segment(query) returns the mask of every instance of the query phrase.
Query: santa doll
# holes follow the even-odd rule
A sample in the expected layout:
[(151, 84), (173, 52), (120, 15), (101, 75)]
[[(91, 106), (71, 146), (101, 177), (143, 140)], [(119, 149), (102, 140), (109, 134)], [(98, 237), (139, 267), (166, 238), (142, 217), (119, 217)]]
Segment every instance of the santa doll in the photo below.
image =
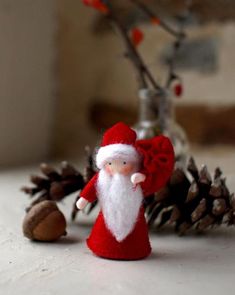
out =
[(136, 132), (121, 122), (108, 129), (104, 134), (101, 146), (98, 150), (96, 156), (96, 164), (99, 170), (82, 191), (79, 199), (77, 203), (77, 208), (82, 209), (86, 206), (88, 202), (93, 202), (98, 198), (100, 205), (100, 211), (87, 242), (87, 244), (91, 251), (98, 256), (105, 258), (121, 260), (135, 260), (147, 257), (151, 252), (151, 248), (148, 235), (148, 230), (144, 214), (143, 202), (144, 198), (156, 192), (165, 185), (172, 172), (174, 164), (174, 154), (172, 145), (169, 139), (163, 136), (157, 136), (148, 140), (136, 140)]

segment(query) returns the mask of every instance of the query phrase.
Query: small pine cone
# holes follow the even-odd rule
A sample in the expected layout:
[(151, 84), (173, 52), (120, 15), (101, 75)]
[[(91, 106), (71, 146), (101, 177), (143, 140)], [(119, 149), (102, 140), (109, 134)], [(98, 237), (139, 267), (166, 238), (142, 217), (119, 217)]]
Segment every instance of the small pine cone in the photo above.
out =
[(40, 168), (42, 175), (33, 175), (29, 178), (33, 185), (33, 187), (23, 187), (22, 191), (29, 195), (33, 200), (31, 204), (27, 209), (28, 212), (31, 207), (42, 201), (48, 200), (55, 201), (60, 201), (64, 198), (70, 194), (82, 189), (84, 185), (84, 180), (82, 174), (78, 171), (71, 165), (66, 162), (62, 162), (58, 171), (53, 167), (49, 165), (44, 163), (40, 165)]

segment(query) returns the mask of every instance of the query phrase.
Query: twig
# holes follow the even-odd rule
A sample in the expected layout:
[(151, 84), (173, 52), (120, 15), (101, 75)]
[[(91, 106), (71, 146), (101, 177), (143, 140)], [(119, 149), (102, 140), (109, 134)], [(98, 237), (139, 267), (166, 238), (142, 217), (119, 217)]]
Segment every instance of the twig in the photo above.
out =
[(186, 18), (190, 15), (191, 11), (191, 2), (190, 0), (186, 0), (185, 16), (178, 16), (180, 25), (179, 31), (179, 35), (175, 41), (173, 45), (173, 52), (171, 57), (169, 61), (169, 72), (165, 87), (168, 88), (170, 87), (172, 81), (176, 79), (181, 79), (175, 73), (175, 62), (177, 57), (177, 53), (181, 46), (186, 36), (186, 35), (184, 32), (184, 22)]
[(111, 4), (110, 1), (104, 0), (103, 1), (103, 3), (106, 4), (109, 10), (108, 16), (110, 19), (112, 21), (122, 37), (126, 45), (127, 49), (127, 56), (132, 62), (136, 68), (139, 76), (140, 83), (140, 87), (142, 88), (146, 88), (147, 86), (147, 78), (149, 81), (156, 90), (162, 90), (162, 87), (158, 84), (149, 70), (145, 64), (142, 58), (139, 54), (135, 47), (132, 43), (128, 35), (128, 31), (119, 20), (116, 16), (114, 12)]
[(183, 38), (179, 37), (173, 44), (173, 52), (171, 57), (170, 58), (169, 63), (168, 78), (167, 78), (165, 87), (168, 88), (170, 87), (172, 81), (179, 78), (175, 73), (174, 68), (175, 70), (175, 63), (177, 55), (177, 53), (182, 44)]
[(158, 15), (154, 13), (144, 4), (138, 0), (128, 0), (131, 2), (139, 8), (144, 12), (151, 18), (149, 19), (158, 19), (159, 21), (159, 26), (160, 26), (166, 31), (170, 34), (177, 38), (184, 38), (186, 34), (181, 31), (177, 31), (175, 30), (166, 23), (161, 19), (160, 19)]
[(158, 19), (159, 21), (159, 26), (160, 26), (166, 31), (170, 34), (174, 36), (176, 39), (174, 42), (173, 47), (173, 52), (171, 57), (169, 61), (169, 73), (166, 82), (165, 87), (168, 88), (170, 87), (172, 81), (178, 78), (179, 80), (179, 77), (175, 74), (174, 70), (176, 57), (177, 57), (177, 53), (182, 43), (186, 36), (185, 32), (183, 30), (183, 24), (181, 21), (180, 28), (178, 31), (175, 30), (167, 24), (155, 13), (148, 7), (145, 4), (138, 0), (128, 0), (130, 1), (140, 9), (147, 15), (148, 15), (150, 19)]
[[(177, 52), (186, 36), (185, 32), (183, 30), (183, 18), (182, 16), (179, 29), (177, 30), (174, 29), (161, 19), (147, 6), (139, 0), (128, 0), (131, 2), (146, 14), (150, 19), (154, 19), (159, 20), (159, 25), (166, 31), (170, 34), (176, 38), (173, 45), (173, 52), (171, 58), (170, 56), (169, 65), (168, 76), (165, 84), (163, 87), (159, 85), (146, 65), (143, 60), (143, 59), (132, 42), (128, 34), (128, 30), (122, 23), (119, 19), (114, 10), (110, 0), (101, 0), (108, 8), (108, 16), (113, 24), (120, 34), (124, 41), (127, 49), (126, 55), (132, 62), (137, 71), (140, 88), (149, 88), (147, 84), (151, 84), (154, 89), (164, 93), (165, 89), (169, 89), (173, 80), (180, 79), (175, 73), (175, 61), (177, 56)], [(191, 0), (185, 0), (186, 12), (187, 16), (190, 12)]]

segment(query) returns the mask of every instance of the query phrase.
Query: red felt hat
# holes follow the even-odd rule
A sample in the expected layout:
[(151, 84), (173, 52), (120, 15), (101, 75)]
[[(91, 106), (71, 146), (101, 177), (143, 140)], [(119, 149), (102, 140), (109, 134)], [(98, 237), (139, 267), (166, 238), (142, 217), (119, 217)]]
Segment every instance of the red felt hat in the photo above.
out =
[(119, 122), (105, 132), (102, 140), (101, 147), (98, 151), (96, 158), (96, 163), (98, 168), (101, 169), (104, 165), (106, 163), (111, 159), (118, 158), (125, 160), (134, 161), (138, 161), (140, 157), (135, 147), (134, 147), (136, 140), (136, 132), (129, 127), (125, 123)]
[(101, 145), (102, 147), (105, 146), (113, 144), (125, 144), (134, 145), (136, 140), (136, 132), (130, 128), (130, 127), (125, 124), (121, 122), (119, 122), (112, 127), (110, 128), (104, 133), (103, 138)]

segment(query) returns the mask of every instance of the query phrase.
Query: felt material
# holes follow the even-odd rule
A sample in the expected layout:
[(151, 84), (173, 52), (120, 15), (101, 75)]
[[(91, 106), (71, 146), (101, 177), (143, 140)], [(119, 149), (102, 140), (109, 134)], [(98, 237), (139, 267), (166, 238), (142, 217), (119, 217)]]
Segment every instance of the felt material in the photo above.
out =
[(139, 157), (138, 153), (135, 148), (134, 145), (136, 141), (136, 135), (135, 131), (125, 124), (121, 122), (119, 122), (105, 132), (102, 140), (101, 147), (98, 151), (96, 157), (96, 165), (100, 170), (104, 164), (111, 158), (115, 158), (120, 157), (125, 160), (125, 159), (129, 159), (131, 161), (136, 161)]
[(146, 175), (146, 179), (141, 185), (145, 196), (146, 194), (147, 196), (156, 192), (165, 185), (171, 175), (173, 171), (175, 161), (174, 158), (174, 152), (173, 147), (170, 141), (167, 137), (160, 135), (162, 136), (157, 136), (151, 139), (145, 140), (140, 140), (136, 141), (135, 147), (142, 156), (142, 161), (143, 159), (142, 166), (140, 172)]
[(117, 158), (124, 160), (131, 161), (135, 161), (135, 162), (139, 161), (140, 157), (139, 153), (137, 151), (132, 145), (123, 144), (117, 143), (119, 144), (111, 144), (100, 148), (97, 153), (96, 158), (96, 164), (99, 169), (101, 169), (109, 160)]
[[(145, 219), (144, 214), (144, 210), (142, 206), (141, 207), (137, 219), (136, 223), (133, 230), (123, 241), (119, 242), (116, 239), (112, 234), (106, 225), (104, 219), (103, 215), (102, 210), (100, 211), (87, 242), (88, 246), (93, 253), (104, 258), (126, 260), (133, 260), (145, 258), (147, 256), (151, 253), (151, 249), (148, 236), (148, 230)], [(97, 198), (97, 186), (98, 174), (96, 174), (79, 195), (89, 201), (95, 201)]]
[(124, 175), (117, 173), (112, 176), (103, 169), (102, 169), (99, 174), (97, 185), (98, 193), (98, 197), (100, 202), (106, 225), (116, 239), (116, 240), (120, 242), (125, 239), (128, 234), (132, 231), (135, 225), (138, 214), (143, 201), (143, 195), (141, 187), (138, 184), (133, 190), (133, 185), (130, 179), (130, 175)]
[(130, 145), (134, 145), (134, 144), (136, 140), (136, 135), (135, 131), (125, 124), (121, 122), (119, 122), (112, 127), (107, 130), (104, 135), (103, 138), (101, 145), (102, 147), (108, 145), (120, 143)]
[[(174, 165), (174, 154), (173, 147), (169, 139), (163, 136), (157, 136), (148, 140), (140, 140), (136, 141), (136, 133), (130, 128), (123, 123), (118, 123), (105, 132), (102, 143), (102, 147), (108, 147), (119, 144), (123, 145), (130, 145), (130, 148), (134, 150), (134, 154), (139, 153), (142, 164), (139, 172), (143, 173), (146, 177), (145, 181), (140, 184), (144, 196), (147, 196), (157, 191), (164, 186), (172, 173)], [(105, 258), (127, 260), (140, 259), (149, 255), (151, 251), (148, 235), (148, 230), (144, 215), (144, 210), (141, 204), (141, 208), (140, 210), (132, 231), (122, 240), (118, 241), (108, 228), (106, 224), (102, 210), (100, 212), (87, 242), (88, 247), (97, 255)], [(99, 174), (96, 174), (86, 186), (81, 193), (81, 196), (91, 202), (95, 201), (97, 199), (98, 191), (97, 182)]]
[(98, 173), (97, 172), (87, 184), (81, 192), (79, 196), (84, 198), (89, 202), (94, 202), (97, 198), (97, 192), (96, 185), (98, 177)]
[(120, 260), (133, 260), (142, 259), (148, 256), (151, 252), (151, 248), (148, 236), (148, 230), (144, 215), (144, 211), (143, 207), (141, 207), (136, 223), (136, 225), (133, 230), (123, 241), (119, 242), (113, 236), (106, 226), (102, 212), (100, 212), (93, 228), (90, 236), (87, 240), (87, 244), (91, 251), (98, 256), (105, 258)]

